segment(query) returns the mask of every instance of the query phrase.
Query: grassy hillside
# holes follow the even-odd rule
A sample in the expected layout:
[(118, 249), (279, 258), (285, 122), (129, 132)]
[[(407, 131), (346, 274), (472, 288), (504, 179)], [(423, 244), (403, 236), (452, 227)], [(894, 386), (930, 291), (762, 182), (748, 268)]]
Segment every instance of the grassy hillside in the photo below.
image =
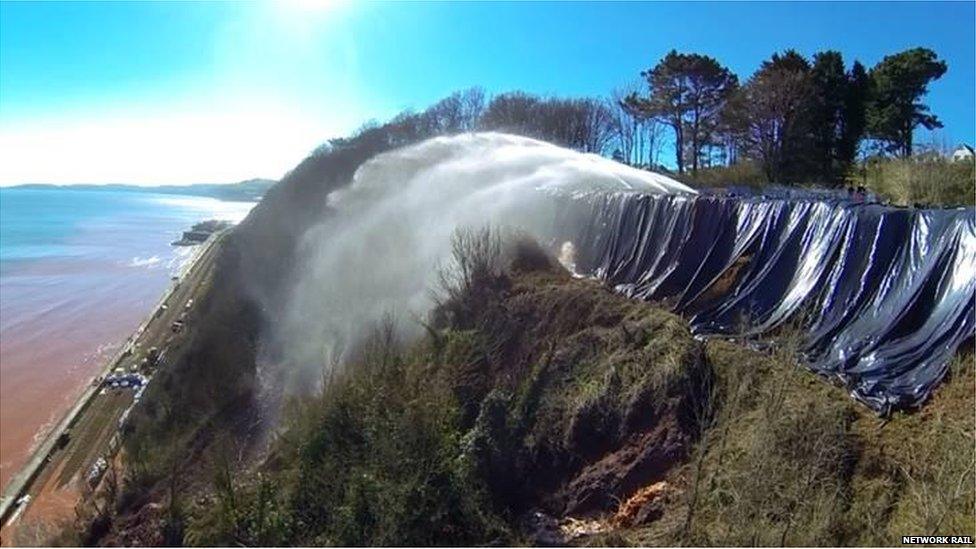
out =
[(625, 529), (606, 542), (655, 545), (685, 542), (695, 545), (893, 545), (910, 532), (957, 532), (974, 535), (974, 405), (974, 380), (971, 354), (954, 362), (951, 377), (922, 411), (882, 419), (849, 399), (844, 391), (793, 365), (789, 357), (764, 355), (728, 342), (714, 341), (706, 344), (706, 355), (715, 375), (710, 419), (688, 462), (673, 476), (673, 495), (661, 504), (664, 517), (654, 524)]
[(590, 282), (573, 280), (530, 247), (520, 246), (511, 275), (495, 269), (496, 253), (483, 255), (438, 310), (428, 337), (413, 346), (401, 346), (390, 328), (381, 328), (321, 397), (294, 405), (291, 423), (259, 475), (244, 483), (229, 482), (230, 474), (218, 467), (214, 495), (191, 513), (188, 540), (202, 544), (421, 544), (515, 542), (526, 534), (520, 523), (527, 510), (538, 508), (552, 516), (610, 511), (617, 500), (644, 483), (659, 479), (686, 453), (691, 423), (689, 398), (704, 367), (699, 348), (679, 318), (619, 297)]
[(901, 535), (939, 533), (974, 535), (974, 381), (971, 356), (955, 362), (951, 378), (921, 412), (878, 418), (837, 388), (799, 367), (792, 359), (792, 337), (784, 334), (775, 354), (762, 354), (726, 341), (696, 342), (681, 319), (652, 306), (627, 300), (590, 281), (572, 279), (528, 242), (504, 249), (487, 235), (469, 235), (460, 241), (461, 275), (451, 281), (423, 340), (409, 346), (399, 341), (391, 322), (380, 327), (343, 371), (333, 374), (323, 396), (292, 403), (288, 425), (263, 465), (242, 475), (228, 455), (212, 458), (207, 475), (213, 482), (183, 513), (186, 541), (195, 544), (399, 545), (533, 543), (677, 545), (851, 545), (899, 543)]

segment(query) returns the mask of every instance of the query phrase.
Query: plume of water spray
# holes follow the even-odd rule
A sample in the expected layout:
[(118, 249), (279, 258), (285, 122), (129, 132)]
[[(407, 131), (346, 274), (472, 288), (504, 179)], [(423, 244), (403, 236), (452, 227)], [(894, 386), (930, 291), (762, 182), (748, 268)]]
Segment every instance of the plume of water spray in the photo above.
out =
[[(528, 138), (496, 133), (478, 133), (438, 138), (377, 156), (361, 166), (349, 186), (328, 196), (329, 215), (305, 233), (298, 248), (299, 272), (283, 317), (273, 337), (284, 360), (266, 367), (286, 368), (284, 380), (294, 389), (316, 387), (324, 366), (337, 363), (337, 354), (356, 344), (356, 338), (391, 310), (401, 319), (425, 313), (432, 305), (430, 292), (439, 271), (451, 254), (451, 237), (457, 228), (495, 226), (518, 230), (536, 238), (571, 260), (572, 244), (546, 241), (546, 233), (558, 211), (554, 195), (596, 192), (695, 193), (691, 189), (667, 177), (629, 167), (592, 154), (582, 154)], [(402, 325), (408, 333), (417, 326)]]

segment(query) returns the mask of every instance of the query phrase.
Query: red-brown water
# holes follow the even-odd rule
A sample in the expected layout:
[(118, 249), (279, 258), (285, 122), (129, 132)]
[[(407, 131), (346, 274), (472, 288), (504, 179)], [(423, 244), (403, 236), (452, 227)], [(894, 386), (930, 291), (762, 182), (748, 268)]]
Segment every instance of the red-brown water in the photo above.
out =
[(200, 198), (125, 192), (54, 190), (36, 191), (5, 189), (0, 190), (0, 389), (0, 485), (4, 486), (25, 462), (34, 447), (63, 416), (81, 392), (149, 312), (193, 250), (169, 246), (193, 222), (216, 217), (239, 221), (252, 205)]

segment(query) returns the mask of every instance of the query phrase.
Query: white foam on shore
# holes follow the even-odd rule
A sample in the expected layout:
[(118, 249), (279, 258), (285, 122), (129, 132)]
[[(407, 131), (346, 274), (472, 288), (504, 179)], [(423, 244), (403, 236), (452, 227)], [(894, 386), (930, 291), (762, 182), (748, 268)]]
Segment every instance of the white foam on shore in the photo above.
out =
[(174, 255), (167, 264), (167, 268), (171, 276), (181, 276), (185, 273), (195, 256), (195, 250), (197, 246), (180, 246), (174, 248)]
[(128, 264), (128, 266), (133, 267), (148, 267), (152, 268), (161, 262), (161, 258), (157, 255), (152, 256), (147, 258), (137, 257), (133, 258)]

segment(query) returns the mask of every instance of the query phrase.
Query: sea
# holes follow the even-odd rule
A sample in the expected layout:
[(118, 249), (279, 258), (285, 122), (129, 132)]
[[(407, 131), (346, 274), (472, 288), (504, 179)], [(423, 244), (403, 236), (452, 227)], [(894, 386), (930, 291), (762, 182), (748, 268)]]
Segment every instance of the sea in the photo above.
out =
[(0, 188), (0, 486), (5, 486), (41, 441), (154, 306), (174, 277), (191, 257), (193, 248), (170, 245), (196, 222), (216, 218), (239, 223), (256, 203), (227, 201), (212, 198), (123, 190), (102, 190), (57, 188)]

